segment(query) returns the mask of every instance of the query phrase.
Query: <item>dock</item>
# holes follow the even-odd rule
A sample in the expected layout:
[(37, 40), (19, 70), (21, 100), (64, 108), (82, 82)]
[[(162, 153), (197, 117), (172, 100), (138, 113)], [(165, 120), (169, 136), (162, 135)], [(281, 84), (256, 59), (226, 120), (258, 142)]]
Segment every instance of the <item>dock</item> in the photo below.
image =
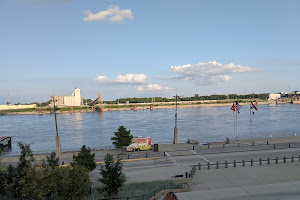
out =
[(11, 144), (11, 137), (7, 136), (0, 136), (0, 148), (1, 152), (4, 148), (8, 147), (6, 148), (11, 148), (12, 147)]

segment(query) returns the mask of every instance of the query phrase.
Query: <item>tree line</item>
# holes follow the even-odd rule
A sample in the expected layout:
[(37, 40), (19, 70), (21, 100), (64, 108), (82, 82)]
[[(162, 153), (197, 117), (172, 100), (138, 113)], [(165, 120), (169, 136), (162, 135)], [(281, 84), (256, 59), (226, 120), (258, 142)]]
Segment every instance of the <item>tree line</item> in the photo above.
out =
[[(200, 96), (196, 93), (194, 97), (184, 97), (178, 98), (178, 101), (194, 101), (213, 100), (224, 100), (231, 99), (229, 100), (236, 99), (248, 99), (252, 98), (265, 99), (269, 96), (268, 95), (267, 93), (260, 94), (256, 94), (252, 93), (254, 94), (238, 95), (236, 94), (220, 95), (215, 94), (207, 96)], [(150, 103), (154, 101), (157, 102), (175, 102), (175, 98), (171, 98), (155, 97), (149, 98), (145, 97), (143, 98), (139, 98), (133, 97), (135, 98), (123, 98), (117, 99), (113, 101), (103, 101), (103, 103), (110, 104), (125, 103), (129, 102), (130, 103)]]

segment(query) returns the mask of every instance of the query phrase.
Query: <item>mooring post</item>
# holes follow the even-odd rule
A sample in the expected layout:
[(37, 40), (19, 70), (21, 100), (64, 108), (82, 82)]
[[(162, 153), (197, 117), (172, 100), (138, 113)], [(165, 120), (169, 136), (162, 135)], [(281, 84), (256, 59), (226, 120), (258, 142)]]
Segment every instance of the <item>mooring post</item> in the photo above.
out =
[(253, 166), (253, 159), (251, 159), (251, 166)]
[(242, 160), (242, 164), (244, 168), (245, 166), (245, 160)]
[(260, 157), (259, 162), (259, 164), (262, 165), (262, 159)]
[(267, 145), (269, 145), (268, 141), (267, 140)]
[(236, 167), (236, 160), (234, 160), (234, 167)]
[(286, 156), (284, 156), (284, 163), (286, 163)]
[(290, 149), (291, 145), (289, 142), (289, 147)]
[(229, 162), (225, 161), (225, 168), (228, 168), (228, 163)]
[(276, 164), (278, 164), (278, 157), (276, 157), (276, 158), (275, 161), (276, 159)]
[(268, 165), (270, 165), (270, 158), (268, 158)]

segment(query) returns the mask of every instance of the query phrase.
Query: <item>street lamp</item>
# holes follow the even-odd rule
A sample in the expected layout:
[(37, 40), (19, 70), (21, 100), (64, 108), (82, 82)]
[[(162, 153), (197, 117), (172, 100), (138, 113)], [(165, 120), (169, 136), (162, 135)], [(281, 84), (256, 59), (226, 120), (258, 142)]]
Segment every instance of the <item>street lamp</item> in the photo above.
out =
[(56, 138), (55, 136), (56, 142), (56, 155), (59, 156), (60, 156), (61, 152), (61, 149), (60, 138), (58, 134), (57, 120), (56, 116), (56, 112), (55, 103), (57, 100), (54, 99), (54, 96), (51, 96), (51, 101), (53, 102), (54, 108), (55, 123), (56, 127)]
[(175, 115), (175, 122), (174, 135), (173, 144), (177, 144), (178, 142), (178, 136), (177, 121), (177, 99), (182, 97), (178, 96), (177, 97), (177, 93), (176, 96), (172, 96), (175, 97), (176, 106)]

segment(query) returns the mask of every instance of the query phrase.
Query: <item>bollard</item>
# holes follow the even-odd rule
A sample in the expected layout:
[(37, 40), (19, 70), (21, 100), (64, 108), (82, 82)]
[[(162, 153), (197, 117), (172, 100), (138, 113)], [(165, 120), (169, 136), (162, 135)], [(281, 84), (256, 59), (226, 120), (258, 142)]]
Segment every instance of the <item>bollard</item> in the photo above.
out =
[(129, 153), (128, 155), (128, 160), (129, 158)]
[(284, 163), (286, 163), (286, 157), (284, 155)]
[(300, 154), (299, 156), (299, 163), (300, 161)]
[(240, 143), (238, 143), (238, 147), (240, 147)]
[(216, 162), (216, 169), (219, 169), (219, 162)]
[(294, 162), (294, 156), (291, 156), (291, 162)]
[(166, 152), (164, 152), (164, 156), (166, 156)]
[(270, 165), (270, 158), (268, 158), (268, 165)]
[(207, 168), (210, 169), (210, 163), (208, 161), (207, 166)]
[(291, 144), (289, 142), (289, 148), (291, 148)]
[(64, 165), (64, 162), (62, 162), (62, 165)]
[(276, 144), (274, 144), (274, 149), (276, 149)]
[(198, 166), (200, 167), (197, 169), (201, 170), (201, 163), (200, 162)]
[(208, 150), (210, 148), (210, 144), (208, 144)]
[(188, 172), (186, 172), (186, 178), (188, 178)]
[(262, 165), (262, 159), (260, 157), (259, 161), (259, 165)]
[(193, 145), (193, 149), (194, 151), (194, 147)]
[(267, 140), (267, 145), (269, 145), (268, 141)]
[(225, 148), (225, 144), (223, 144), (223, 148)]
[(225, 168), (228, 168), (228, 163), (229, 162), (225, 161)]
[(278, 164), (278, 157), (276, 157), (276, 164)]
[(191, 174), (189, 172), (189, 178), (191, 178)]
[(236, 167), (236, 161), (234, 159), (234, 167)]
[(253, 166), (253, 159), (251, 159), (251, 166)]
[(146, 153), (146, 158), (148, 158), (148, 153)]
[(252, 142), (252, 146), (254, 146), (254, 142)]
[(245, 166), (245, 160), (242, 160), (242, 164), (244, 168)]

